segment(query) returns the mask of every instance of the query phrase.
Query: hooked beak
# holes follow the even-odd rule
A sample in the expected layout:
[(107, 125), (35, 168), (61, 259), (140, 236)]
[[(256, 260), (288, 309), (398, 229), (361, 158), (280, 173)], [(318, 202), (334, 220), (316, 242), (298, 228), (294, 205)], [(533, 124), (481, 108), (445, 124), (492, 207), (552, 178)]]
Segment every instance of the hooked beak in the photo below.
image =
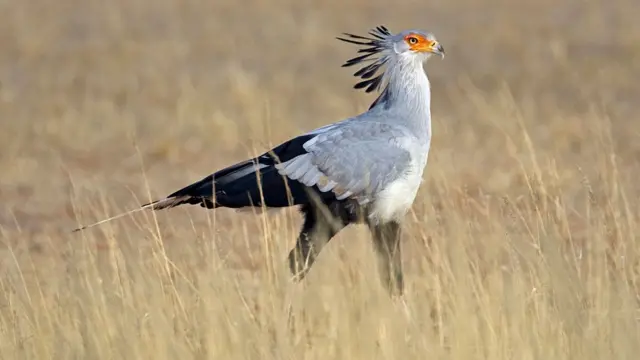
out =
[(445, 55), (445, 51), (443, 47), (440, 43), (436, 41), (436, 42), (433, 43), (431, 47), (431, 52), (437, 55), (440, 55), (442, 59)]

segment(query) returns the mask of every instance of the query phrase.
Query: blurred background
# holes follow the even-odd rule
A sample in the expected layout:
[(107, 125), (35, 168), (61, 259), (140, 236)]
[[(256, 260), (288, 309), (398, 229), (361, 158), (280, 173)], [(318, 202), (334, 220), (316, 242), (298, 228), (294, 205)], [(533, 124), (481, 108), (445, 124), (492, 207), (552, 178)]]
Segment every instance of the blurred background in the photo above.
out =
[(513, 161), (506, 154), (506, 133), (525, 127), (539, 156), (557, 160), (559, 168), (572, 172), (578, 164), (587, 172), (598, 150), (594, 143), (605, 141), (619, 151), (615, 154), (634, 165), (640, 147), (634, 122), (640, 89), (635, 75), (640, 74), (639, 25), (632, 15), (640, 6), (637, 2), (525, 1), (516, 4), (506, 1), (405, 1), (395, 4), (382, 1), (323, 2), (251, 1), (240, 4), (232, 1), (135, 1), (109, 2), (67, 0), (55, 3), (34, 0), (2, 3), (0, 74), (2, 157), (2, 225), (14, 229), (16, 220), (27, 231), (50, 231), (42, 227), (74, 226), (66, 208), (75, 187), (84, 197), (95, 197), (98, 191), (124, 208), (137, 204), (132, 195), (147, 197), (141, 171), (145, 170), (153, 196), (164, 194), (295, 135), (365, 110), (375, 96), (352, 90), (352, 70), (339, 67), (356, 49), (334, 39), (343, 32), (364, 33), (380, 23), (395, 31), (416, 27), (434, 32), (447, 48), (447, 58), (426, 65), (433, 87), (434, 141), (429, 174), (447, 179), (448, 184), (519, 193)]
[[(345, 1), (271, 0), (115, 0), (5, 1), (0, 1), (0, 213), (2, 304), (3, 355), (9, 358), (158, 358), (223, 356), (227, 358), (419, 358), (427, 351), (440, 358), (631, 358), (638, 350), (636, 271), (640, 141), (638, 127), (640, 88), (640, 2), (633, 0), (520, 0)], [(433, 32), (447, 50), (446, 58), (430, 60), (425, 67), (432, 84), (433, 143), (424, 182), (408, 220), (405, 259), (413, 321), (392, 317), (379, 328), (367, 322), (369, 316), (393, 311), (376, 283), (366, 231), (350, 229), (339, 235), (311, 275), (301, 299), (307, 317), (296, 320), (307, 335), (286, 336), (285, 315), (278, 310), (289, 287), (284, 260), (298, 230), (299, 219), (294, 210), (259, 217), (227, 210), (208, 212), (196, 207), (133, 216), (80, 235), (68, 233), (72, 228), (131, 208), (196, 181), (217, 169), (255, 155), (295, 135), (366, 110), (376, 95), (353, 90), (353, 69), (339, 67), (356, 49), (334, 39), (343, 32), (362, 34), (380, 24), (395, 32), (415, 28)], [(321, 329), (333, 342), (314, 337), (313, 330)], [(189, 301), (205, 315), (189, 311)], [(203, 298), (205, 292), (229, 296)], [(229, 318), (243, 319), (240, 325), (226, 322)]]

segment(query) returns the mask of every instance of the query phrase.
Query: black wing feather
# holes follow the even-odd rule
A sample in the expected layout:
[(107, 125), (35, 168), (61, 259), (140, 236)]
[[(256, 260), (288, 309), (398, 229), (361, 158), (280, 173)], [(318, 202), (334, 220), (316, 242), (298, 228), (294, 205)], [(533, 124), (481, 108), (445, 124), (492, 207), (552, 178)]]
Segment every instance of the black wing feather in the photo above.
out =
[[(192, 184), (172, 193), (165, 198), (143, 206), (151, 206), (155, 210), (169, 208), (184, 204), (197, 204), (207, 208), (225, 207), (238, 208), (249, 206), (283, 207), (301, 204), (308, 202), (306, 187), (298, 181), (286, 179), (280, 175), (274, 165), (281, 162), (285, 162), (305, 153), (303, 144), (316, 135), (304, 135), (286, 142), (255, 158), (241, 162), (218, 171)], [(332, 195), (329, 193), (321, 193), (316, 189), (320, 197)]]

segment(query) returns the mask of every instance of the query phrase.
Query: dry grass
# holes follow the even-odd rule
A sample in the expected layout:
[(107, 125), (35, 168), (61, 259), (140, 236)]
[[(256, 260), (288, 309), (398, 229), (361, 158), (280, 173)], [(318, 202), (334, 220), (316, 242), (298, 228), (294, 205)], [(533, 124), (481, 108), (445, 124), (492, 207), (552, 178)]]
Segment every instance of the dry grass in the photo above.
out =
[[(0, 237), (1, 241), (0, 356), (7, 359), (188, 359), (193, 358), (248, 359), (635, 359), (640, 349), (639, 155), (640, 40), (639, 3), (634, 0), (600, 1), (499, 0), (403, 1), (392, 7), (388, 1), (311, 1), (97, 0), (26, 1), (0, 2)], [(304, 284), (291, 285), (284, 260), (301, 221), (293, 210), (258, 217), (225, 210), (206, 212), (197, 207), (141, 214), (77, 235), (67, 230), (167, 193), (301, 132), (362, 111), (373, 98), (350, 89), (355, 79), (339, 66), (354, 50), (332, 39), (342, 31), (361, 32), (381, 23), (395, 31), (414, 26), (435, 32), (447, 50), (447, 58), (427, 64), (433, 87), (434, 139), (426, 179), (411, 214), (406, 218), (405, 255), (408, 311), (390, 300), (379, 285), (367, 232), (358, 226), (344, 231), (328, 246)]]

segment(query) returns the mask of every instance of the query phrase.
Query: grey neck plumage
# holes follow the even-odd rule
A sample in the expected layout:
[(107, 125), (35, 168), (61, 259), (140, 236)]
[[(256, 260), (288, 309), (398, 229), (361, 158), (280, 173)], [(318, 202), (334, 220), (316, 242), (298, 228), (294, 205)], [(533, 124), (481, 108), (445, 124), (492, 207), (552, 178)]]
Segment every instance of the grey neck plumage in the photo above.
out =
[(409, 127), (416, 135), (431, 138), (431, 120), (430, 105), (431, 97), (429, 80), (423, 68), (422, 62), (414, 58), (400, 58), (389, 64), (385, 72), (387, 83), (380, 95), (370, 107), (369, 112), (378, 113), (382, 112)]

